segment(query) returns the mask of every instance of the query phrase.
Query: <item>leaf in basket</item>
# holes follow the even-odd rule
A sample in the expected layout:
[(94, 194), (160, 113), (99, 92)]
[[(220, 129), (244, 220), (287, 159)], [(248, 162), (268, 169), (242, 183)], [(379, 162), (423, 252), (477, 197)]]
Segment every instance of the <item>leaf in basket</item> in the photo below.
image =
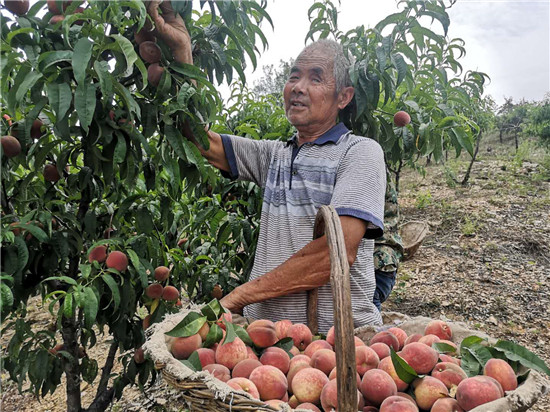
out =
[(472, 344), (476, 344), (480, 343), (486, 339), (483, 339), (483, 338), (473, 335), (463, 339), (460, 345), (460, 350), (462, 354), (462, 349), (472, 345)]
[(204, 342), (203, 347), (209, 348), (210, 347), (215, 343), (219, 342), (223, 337), (223, 330), (215, 323), (210, 326), (209, 333), (208, 333)]
[(198, 333), (201, 327), (205, 324), (207, 320), (207, 316), (202, 316), (198, 313), (194, 312), (189, 312), (187, 316), (181, 321), (171, 330), (165, 333), (166, 335), (174, 337), (188, 337)]
[(397, 354), (393, 348), (390, 348), (391, 352), (391, 359), (394, 367), (397, 374), (400, 379), (407, 383), (411, 383), (415, 379), (419, 377), (415, 370), (404, 360)]
[(515, 375), (517, 376), (518, 386), (522, 384), (528, 377), (530, 373), (530, 371), (532, 370), (528, 369), (526, 371), (521, 374)]
[(439, 353), (445, 354), (446, 353), (455, 353), (456, 351), (455, 347), (446, 343), (436, 342), (435, 341), (432, 345), (432, 349), (433, 348)]
[(288, 353), (290, 353), (290, 351), (294, 345), (294, 342), (292, 338), (291, 337), (287, 337), (285, 338), (284, 338), (275, 343), (273, 346), (279, 347), (283, 349)]
[(221, 315), (224, 311), (223, 307), (221, 305), (217, 299), (214, 299), (205, 305), (201, 308), (201, 312), (207, 317), (208, 321), (217, 321)]
[(179, 361), (191, 370), (195, 372), (198, 371), (194, 368), (196, 367), (188, 360), (181, 360)]
[(546, 365), (544, 361), (535, 354), (522, 346), (509, 341), (499, 340), (493, 347), (497, 350), (503, 352), (508, 359), (514, 361), (519, 361), (524, 366), (545, 373), (550, 376), (550, 368)]
[(202, 366), (200, 360), (199, 355), (197, 351), (194, 351), (189, 357), (187, 360), (189, 362), (193, 365), (195, 371), (202, 371)]
[(480, 374), (481, 370), (481, 366), (477, 359), (473, 355), (473, 354), (468, 351), (464, 347), (464, 352), (461, 348), (461, 362), (460, 366), (466, 373), (468, 377), (476, 376)]
[(226, 327), (226, 335), (225, 339), (222, 344), (230, 343), (234, 341), (237, 336), (236, 331), (235, 333), (234, 325), (230, 322), (224, 319), (224, 323)]
[(486, 362), (493, 357), (490, 350), (486, 347), (478, 343), (476, 343), (471, 345), (464, 348), (464, 351), (469, 352), (477, 360), (481, 367), (485, 366)]
[(253, 346), (253, 342), (244, 328), (238, 325), (234, 324), (234, 327), (236, 335), (248, 346)]

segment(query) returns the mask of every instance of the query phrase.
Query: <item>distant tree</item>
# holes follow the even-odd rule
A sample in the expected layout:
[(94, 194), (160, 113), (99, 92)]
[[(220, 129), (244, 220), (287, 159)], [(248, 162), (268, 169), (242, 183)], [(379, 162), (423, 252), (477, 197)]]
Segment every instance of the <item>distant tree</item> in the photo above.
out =
[(255, 82), (252, 91), (255, 95), (273, 95), (281, 98), (283, 89), (289, 74), (291, 68), (294, 63), (294, 59), (290, 58), (289, 61), (280, 60), (278, 69), (272, 64), (263, 66), (262, 69), (264, 76)]

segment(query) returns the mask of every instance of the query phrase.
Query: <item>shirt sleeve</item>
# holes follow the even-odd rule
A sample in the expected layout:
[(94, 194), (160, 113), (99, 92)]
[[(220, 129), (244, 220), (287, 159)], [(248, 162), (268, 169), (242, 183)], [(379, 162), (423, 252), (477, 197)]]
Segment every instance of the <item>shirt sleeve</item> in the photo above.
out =
[(251, 181), (263, 187), (265, 186), (269, 167), (273, 154), (277, 146), (281, 142), (264, 140), (255, 140), (237, 136), (221, 134), (222, 142), (230, 169), (228, 176), (233, 179)]
[(382, 235), (384, 227), (384, 200), (386, 184), (386, 173), (383, 152), (379, 144), (372, 139), (362, 139), (352, 143), (340, 163), (337, 173), (336, 182), (331, 202), (339, 216), (353, 216), (369, 223), (364, 238), (374, 239)]

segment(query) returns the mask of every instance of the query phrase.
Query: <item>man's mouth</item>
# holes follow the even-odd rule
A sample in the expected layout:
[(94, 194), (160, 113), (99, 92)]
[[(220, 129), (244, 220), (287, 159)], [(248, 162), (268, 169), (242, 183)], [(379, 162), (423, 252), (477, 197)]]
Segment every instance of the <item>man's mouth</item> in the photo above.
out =
[(305, 107), (305, 103), (304, 105), (303, 103), (294, 101), (295, 102), (291, 102), (291, 106), (294, 107)]

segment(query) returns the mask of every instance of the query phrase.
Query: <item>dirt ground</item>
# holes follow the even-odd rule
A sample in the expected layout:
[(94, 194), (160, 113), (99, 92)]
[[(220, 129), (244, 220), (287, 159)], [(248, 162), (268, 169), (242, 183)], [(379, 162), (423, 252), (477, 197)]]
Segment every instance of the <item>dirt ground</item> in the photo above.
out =
[[(450, 160), (444, 165), (428, 165), (426, 178), (409, 170), (404, 173), (401, 184), (400, 203), (403, 222), (418, 220), (428, 222), (430, 232), (415, 256), (400, 266), (396, 287), (382, 309), (405, 313), (412, 316), (420, 315), (463, 322), (494, 337), (514, 341), (530, 349), (550, 364), (550, 180), (550, 156), (526, 141), (516, 153), (511, 140), (502, 144), (493, 137), (482, 143), (478, 162), (474, 166), (469, 186), (463, 187), (452, 180), (461, 178), (467, 166), (467, 158), (463, 156), (458, 160)], [(64, 386), (53, 395), (37, 401), (30, 395), (20, 395), (3, 370), (1, 411), (66, 411)], [(122, 400), (113, 404), (111, 411), (168, 410), (165, 384), (157, 383), (143, 395), (135, 387), (126, 389)], [(44, 324), (52, 320), (36, 298), (30, 310), (34, 322)], [(108, 347), (107, 342), (101, 342), (88, 353), (97, 358), (101, 367)], [(550, 394), (529, 410), (539, 412), (550, 412)], [(95, 387), (82, 384), (83, 405), (88, 405), (95, 392)], [(0, 342), (4, 349), (9, 336), (2, 336)]]

